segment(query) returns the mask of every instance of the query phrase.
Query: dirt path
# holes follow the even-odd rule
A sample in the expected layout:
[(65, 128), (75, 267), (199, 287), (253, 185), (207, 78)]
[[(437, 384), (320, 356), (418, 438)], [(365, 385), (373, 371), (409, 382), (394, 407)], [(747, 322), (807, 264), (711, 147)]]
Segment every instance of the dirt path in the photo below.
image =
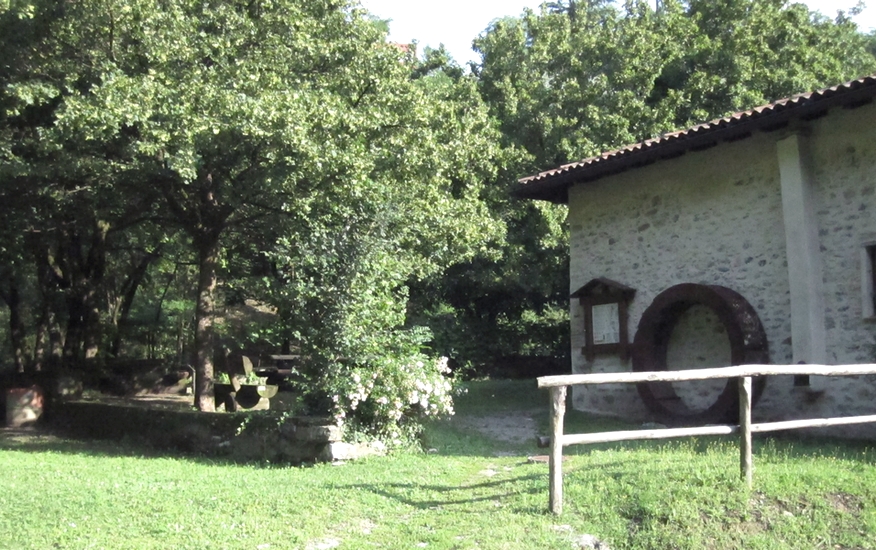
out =
[(452, 420), (453, 424), (462, 428), (474, 430), (493, 439), (516, 444), (527, 443), (533, 443), (538, 435), (544, 435), (538, 433), (538, 418), (547, 414), (545, 410), (540, 409), (527, 409), (512, 411), (505, 411), (495, 414), (462, 414), (455, 416)]

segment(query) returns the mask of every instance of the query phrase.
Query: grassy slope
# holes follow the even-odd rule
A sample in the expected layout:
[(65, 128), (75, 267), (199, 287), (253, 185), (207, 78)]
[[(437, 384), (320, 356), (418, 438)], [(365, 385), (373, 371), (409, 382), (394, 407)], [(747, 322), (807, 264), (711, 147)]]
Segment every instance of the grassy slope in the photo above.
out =
[[(429, 426), (425, 445), (436, 453), (405, 453), (353, 463), (300, 468), (229, 464), (185, 457), (141, 456), (137, 451), (100, 444), (50, 440), (19, 441), (0, 435), (0, 548), (330, 548), (485, 548), (498, 549), (570, 548), (573, 534), (590, 533), (615, 548), (876, 548), (876, 454), (860, 445), (759, 439), (755, 446), (755, 489), (749, 493), (738, 481), (738, 449), (732, 440), (720, 438), (571, 448), (565, 468), (566, 509), (558, 519), (547, 513), (547, 465), (527, 463), (525, 455), (540, 452), (530, 446), (496, 442), (441, 421)], [(475, 415), (519, 408), (546, 407), (546, 397), (534, 390), (534, 382), (477, 382), (459, 404), (460, 414)], [(571, 412), (567, 432), (620, 427)]]

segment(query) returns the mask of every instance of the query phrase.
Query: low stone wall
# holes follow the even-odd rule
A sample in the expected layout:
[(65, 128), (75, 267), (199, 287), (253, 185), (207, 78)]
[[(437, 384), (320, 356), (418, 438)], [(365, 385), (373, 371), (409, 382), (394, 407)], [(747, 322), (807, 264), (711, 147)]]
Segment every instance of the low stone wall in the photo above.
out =
[(157, 449), (168, 449), (210, 456), (224, 456), (233, 460), (299, 463), (354, 458), (360, 454), (355, 447), (341, 443), (342, 429), (330, 419), (314, 417), (286, 417), (280, 412), (268, 411), (233, 413), (204, 413), (196, 411), (166, 410), (112, 403), (80, 401), (55, 402), (47, 422), (53, 428), (65, 434), (75, 437), (130, 441), (144, 444)]

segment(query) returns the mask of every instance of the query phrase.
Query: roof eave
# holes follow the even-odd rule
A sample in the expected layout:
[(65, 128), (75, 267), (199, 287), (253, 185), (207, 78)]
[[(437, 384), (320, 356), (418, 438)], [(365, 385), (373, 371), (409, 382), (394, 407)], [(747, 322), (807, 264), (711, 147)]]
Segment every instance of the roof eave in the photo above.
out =
[(513, 196), (523, 199), (544, 200), (560, 204), (568, 204), (568, 190), (574, 184), (585, 183), (664, 160), (680, 156), (690, 151), (704, 150), (720, 143), (745, 139), (757, 131), (771, 132), (787, 127), (792, 120), (811, 120), (824, 115), (830, 108), (840, 106), (852, 108), (872, 102), (876, 91), (876, 78), (866, 77), (848, 84), (849, 89), (828, 89), (814, 93), (805, 98), (787, 100), (740, 114), (738, 119), (720, 120), (713, 124), (695, 126), (685, 131), (651, 143), (647, 141), (579, 163), (574, 163), (567, 169), (560, 168), (519, 180), (520, 184), (512, 192)]

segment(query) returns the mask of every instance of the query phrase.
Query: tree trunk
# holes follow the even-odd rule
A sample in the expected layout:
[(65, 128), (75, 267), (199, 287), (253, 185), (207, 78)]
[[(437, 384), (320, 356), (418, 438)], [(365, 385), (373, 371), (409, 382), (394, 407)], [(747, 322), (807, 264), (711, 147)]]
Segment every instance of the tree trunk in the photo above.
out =
[(67, 299), (67, 320), (63, 350), (63, 359), (66, 366), (78, 366), (79, 361), (82, 357), (81, 352), (82, 347), (85, 322), (85, 308), (84, 299), (79, 292), (71, 289), (71, 294)]
[(195, 388), (195, 404), (199, 411), (215, 412), (213, 384), (214, 369), (212, 356), (214, 347), (213, 328), (214, 302), (214, 293), (217, 283), (217, 268), (219, 260), (219, 232), (209, 232), (209, 234), (200, 236), (195, 243), (198, 248), (198, 263), (199, 270), (197, 303), (196, 307), (195, 348), (196, 356), (195, 369), (196, 373)]
[(33, 353), (33, 366), (35, 371), (42, 371), (43, 359), (46, 352), (46, 326), (42, 318), (37, 324), (35, 330)]
[(24, 371), (24, 337), (25, 331), (21, 314), (21, 303), (19, 290), (17, 282), (13, 276), (7, 277), (7, 284), (4, 288), (0, 289), (0, 295), (7, 305), (9, 309), (10, 315), (9, 321), (10, 325), (10, 337), (13, 354), (13, 361), (15, 370), (19, 373)]
[(37, 327), (34, 348), (34, 370), (41, 371), (44, 367), (49, 369), (59, 366), (61, 362), (63, 346), (63, 337), (54, 312), (47, 304), (43, 304), (43, 311)]
[(198, 254), (198, 292), (195, 316), (195, 405), (200, 411), (215, 411), (213, 384), (214, 367), (212, 359), (213, 341), (214, 290), (217, 284), (217, 270), (220, 252), (220, 237), (227, 225), (228, 220), (235, 210), (232, 206), (220, 203), (216, 190), (220, 188), (220, 181), (214, 179), (211, 171), (205, 171), (198, 181), (200, 189), (194, 201), (192, 195), (183, 192), (184, 201), (180, 202), (173, 189), (178, 183), (175, 177), (162, 178), (158, 181), (169, 208), (192, 238), (194, 246)]
[(157, 252), (152, 252), (145, 255), (135, 267), (133, 271), (123, 285), (122, 290), (123, 296), (118, 315), (114, 320), (115, 324), (114, 329), (115, 333), (111, 347), (111, 355), (117, 357), (121, 348), (121, 334), (119, 327), (124, 325), (129, 318), (130, 312), (135, 296), (147, 273), (149, 267), (154, 260), (160, 256)]
[(156, 334), (161, 330), (161, 317), (163, 309), (163, 306), (171, 285), (176, 277), (179, 268), (179, 264), (177, 264), (172, 275), (168, 279), (157, 305), (155, 315), (153, 322), (153, 328), (150, 332), (150, 358), (154, 358), (155, 349), (157, 346), (157, 338)]
[(99, 290), (103, 284), (106, 269), (107, 253), (107, 238), (110, 228), (110, 224), (103, 220), (95, 220), (92, 228), (91, 241), (81, 269), (85, 284), (83, 295), (83, 320), (82, 335), (84, 356), (86, 360), (92, 359), (97, 356), (101, 339), (100, 311), (103, 304), (99, 303), (99, 298), (104, 294)]
[(57, 320), (54, 312), (50, 312), (48, 324), (49, 344), (49, 352), (48, 359), (51, 366), (60, 365), (62, 362), (64, 341), (65, 337)]
[(93, 359), (98, 354), (100, 335), (100, 304), (98, 298), (105, 274), (107, 238), (110, 227), (106, 221), (94, 220), (85, 230), (91, 233), (83, 235), (81, 228), (72, 227), (62, 233), (56, 269), (60, 278), (67, 282), (67, 333), (64, 345), (64, 360), (75, 365), (83, 359)]
[(41, 371), (44, 367), (49, 369), (60, 366), (63, 355), (64, 337), (59, 322), (58, 313), (63, 309), (58, 298), (61, 290), (67, 286), (67, 282), (63, 277), (63, 273), (55, 263), (48, 244), (36, 234), (32, 234), (30, 242), (34, 255), (40, 293), (40, 313), (34, 350), (35, 368)]
[(85, 313), (85, 320), (83, 333), (84, 355), (86, 360), (94, 359), (98, 354), (101, 338), (100, 310), (97, 297), (100, 295), (92, 285), (86, 294), (85, 299), (86, 308)]

